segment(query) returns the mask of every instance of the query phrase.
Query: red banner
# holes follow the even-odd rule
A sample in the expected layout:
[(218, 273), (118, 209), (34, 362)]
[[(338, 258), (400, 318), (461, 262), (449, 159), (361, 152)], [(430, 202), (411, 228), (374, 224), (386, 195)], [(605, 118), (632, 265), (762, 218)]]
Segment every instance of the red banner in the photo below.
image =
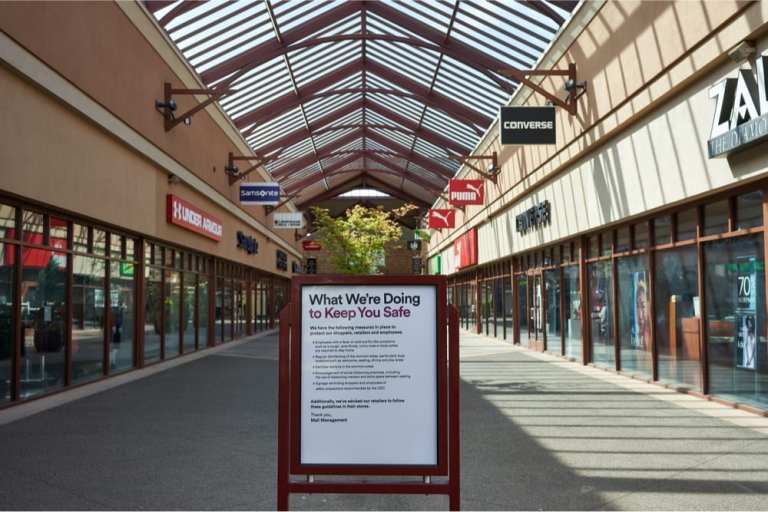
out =
[(302, 243), (303, 250), (308, 251), (319, 251), (322, 249), (322, 245), (319, 241), (311, 240), (303, 240)]
[(484, 205), (484, 180), (473, 180), (451, 179), (449, 182), (449, 204), (461, 206), (465, 205)]
[(172, 194), (167, 194), (167, 219), (168, 223), (176, 225), (199, 234), (216, 241), (220, 241), (222, 237), (223, 227), (220, 220), (212, 216), (188, 202)]
[(455, 210), (447, 209), (430, 209), (428, 213), (428, 228), (433, 229), (454, 228), (455, 224)]
[(477, 245), (476, 230), (472, 229), (462, 235), (454, 241), (454, 255), (456, 263), (456, 268), (459, 269), (477, 264)]

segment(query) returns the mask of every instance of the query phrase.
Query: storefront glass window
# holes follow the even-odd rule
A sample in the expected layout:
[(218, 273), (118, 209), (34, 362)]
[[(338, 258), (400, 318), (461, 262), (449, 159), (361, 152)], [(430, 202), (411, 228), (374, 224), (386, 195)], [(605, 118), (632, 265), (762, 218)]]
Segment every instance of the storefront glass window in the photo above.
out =
[(226, 279), (224, 287), (223, 317), (224, 325), (224, 340), (229, 342), (233, 337), (234, 326), (233, 323), (233, 289), (231, 285), (233, 283), (228, 279)]
[(505, 323), (505, 330), (504, 339), (511, 342), (513, 340), (514, 326), (514, 308), (513, 299), (512, 280), (509, 278), (503, 278), (504, 295)]
[(682, 211), (677, 214), (677, 221), (676, 240), (679, 241), (694, 239), (696, 235), (696, 230), (698, 222), (697, 219), (697, 208), (695, 207)]
[(477, 295), (476, 286), (473, 284), (469, 284), (467, 287), (467, 309), (468, 317), (467, 321), (468, 325), (468, 330), (475, 333), (476, 325), (476, 308), (477, 306), (476, 301)]
[(648, 222), (642, 222), (634, 225), (634, 249), (644, 249), (648, 247), (649, 237)]
[(671, 231), (671, 220), (669, 216), (662, 216), (654, 219), (654, 241), (655, 245), (665, 245), (672, 242)]
[(164, 338), (165, 348), (165, 358), (168, 359), (176, 356), (180, 354), (180, 325), (181, 303), (181, 289), (180, 276), (179, 272), (173, 271), (166, 271), (165, 278), (166, 278), (164, 304), (165, 310), (164, 314), (165, 324)]
[(504, 338), (504, 310), (503, 279), (497, 279), (491, 282), (494, 282), (493, 292), (494, 296), (493, 298), (495, 322), (495, 337), (502, 339)]
[(652, 377), (652, 354), (651, 321), (649, 279), (646, 256), (633, 256), (635, 257), (620, 258), (617, 263), (618, 277), (620, 358), (621, 370), (647, 378)]
[(16, 208), (8, 205), (0, 204), (0, 238), (16, 238), (15, 230), (16, 220)]
[(78, 383), (98, 378), (104, 374), (104, 319), (106, 312), (106, 302), (104, 294), (105, 272), (105, 260), (88, 256), (74, 255), (73, 261), (72, 316), (72, 382)]
[(21, 316), (22, 337), (20, 379), (20, 398), (25, 398), (44, 393), (63, 386), (65, 377), (65, 345), (66, 341), (65, 320), (66, 281), (67, 277), (66, 260), (65, 255), (42, 249), (22, 248), (23, 271), (22, 275)]
[[(16, 245), (0, 243), (0, 405), (11, 400), (11, 393), (12, 369), (14, 339), (13, 332), (14, 298), (14, 265), (10, 262), (16, 260)], [(8, 210), (2, 212), (4, 217)], [(2, 205), (1, 209), (8, 208)]]
[(580, 361), (582, 356), (581, 299), (579, 283), (579, 269), (577, 265), (564, 267), (563, 272), (563, 292), (565, 300), (565, 355)]
[(592, 362), (600, 366), (615, 367), (614, 330), (612, 318), (613, 313), (611, 261), (600, 261), (588, 265), (589, 285), (589, 309)]
[(99, 229), (93, 229), (93, 252), (98, 255), (106, 255), (106, 231)]
[(763, 191), (759, 190), (738, 196), (736, 200), (736, 205), (737, 229), (744, 229), (763, 225)]
[(655, 253), (655, 275), (654, 292), (656, 324), (655, 329), (658, 350), (658, 376), (660, 381), (689, 387), (695, 390), (701, 390), (700, 344), (700, 321), (696, 248), (692, 246)]
[(215, 308), (215, 331), (216, 329), (215, 345), (224, 342), (223, 331), (223, 319), (224, 287), (224, 282), (223, 278), (218, 278), (216, 281), (216, 287), (215, 291), (216, 295)]
[(208, 319), (208, 307), (209, 295), (208, 278), (201, 275), (199, 277), (197, 310), (198, 312), (198, 332), (199, 342), (198, 346), (200, 350), (206, 347), (208, 343), (208, 328), (209, 324)]
[(27, 210), (24, 210), (22, 216), (22, 228), (24, 235), (24, 240), (30, 243), (38, 244), (42, 245), (43, 241), (42, 236), (44, 229), (44, 219), (43, 214)]
[(556, 354), (561, 354), (561, 333), (560, 298), (560, 269), (555, 270), (544, 271), (546, 312), (546, 322), (545, 326), (546, 338), (546, 351)]
[(625, 226), (617, 229), (616, 250), (619, 253), (629, 251), (631, 247), (631, 241), (630, 230), (629, 226)]
[(135, 298), (134, 266), (131, 262), (112, 261), (110, 269), (111, 306), (110, 353), (110, 367), (112, 372), (130, 369), (133, 365), (134, 329), (135, 314), (134, 312)]
[(717, 202), (706, 204), (704, 208), (704, 218), (703, 235), (712, 235), (722, 233), (728, 231), (729, 208), (729, 201), (726, 199)]
[(183, 330), (183, 344), (185, 353), (193, 352), (195, 349), (195, 335), (196, 331), (195, 320), (195, 310), (196, 306), (195, 301), (196, 275), (191, 273), (185, 273), (183, 277), (184, 279), (183, 316), (182, 320)]
[(755, 237), (743, 237), (715, 242), (704, 245), (706, 300), (706, 313), (710, 392), (724, 398), (765, 408), (768, 404), (768, 352), (766, 348), (765, 326), (765, 289), (763, 235)]
[(144, 357), (145, 365), (161, 359), (161, 309), (162, 291), (161, 270), (157, 268), (148, 266), (145, 270), (146, 279), (145, 286), (144, 347)]
[(527, 276), (523, 275), (517, 277), (518, 295), (517, 293), (518, 300), (517, 311), (519, 319), (519, 340), (521, 345), (528, 346), (529, 329), (528, 328), (529, 318), (527, 300), (528, 295), (527, 290)]

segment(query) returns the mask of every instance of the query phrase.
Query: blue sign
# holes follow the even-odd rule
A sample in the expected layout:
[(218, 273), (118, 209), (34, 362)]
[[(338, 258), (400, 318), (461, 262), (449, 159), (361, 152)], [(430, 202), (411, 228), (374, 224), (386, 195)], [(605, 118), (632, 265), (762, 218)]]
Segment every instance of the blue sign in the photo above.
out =
[(280, 197), (280, 185), (275, 182), (267, 182), (263, 183), (240, 183), (240, 203), (247, 205), (275, 205), (279, 203)]

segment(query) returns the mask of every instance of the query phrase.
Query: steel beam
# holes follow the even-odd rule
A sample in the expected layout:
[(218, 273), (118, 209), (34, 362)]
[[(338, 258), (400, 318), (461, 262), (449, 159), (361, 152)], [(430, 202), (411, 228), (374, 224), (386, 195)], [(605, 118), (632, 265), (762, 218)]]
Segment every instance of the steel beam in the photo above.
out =
[(455, 171), (437, 164), (430, 159), (417, 153), (413, 153), (409, 155), (409, 149), (387, 138), (375, 133), (371, 133), (367, 135), (372, 140), (388, 148), (397, 153), (403, 154), (405, 158), (410, 160), (414, 163), (438, 176), (449, 179), (455, 175)]
[(315, 162), (331, 155), (333, 151), (360, 138), (362, 132), (353, 132), (337, 139), (319, 148), (316, 155), (313, 153), (293, 160), (287, 165), (270, 172), (277, 179), (284, 178), (295, 172), (299, 171), (305, 168)]

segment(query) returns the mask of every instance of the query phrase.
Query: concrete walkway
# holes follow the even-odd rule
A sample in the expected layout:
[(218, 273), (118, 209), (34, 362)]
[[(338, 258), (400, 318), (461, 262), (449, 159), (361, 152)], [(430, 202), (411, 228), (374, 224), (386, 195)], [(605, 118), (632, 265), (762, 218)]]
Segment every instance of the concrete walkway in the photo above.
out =
[[(768, 509), (768, 419), (609, 373), (464, 333), (462, 343), (463, 508), (468, 509), (579, 510)], [(275, 507), (276, 338), (272, 336), (225, 348), (210, 355), (0, 426), (0, 509), (271, 509)], [(292, 509), (445, 509), (448, 503), (444, 497), (317, 496), (293, 496)]]

